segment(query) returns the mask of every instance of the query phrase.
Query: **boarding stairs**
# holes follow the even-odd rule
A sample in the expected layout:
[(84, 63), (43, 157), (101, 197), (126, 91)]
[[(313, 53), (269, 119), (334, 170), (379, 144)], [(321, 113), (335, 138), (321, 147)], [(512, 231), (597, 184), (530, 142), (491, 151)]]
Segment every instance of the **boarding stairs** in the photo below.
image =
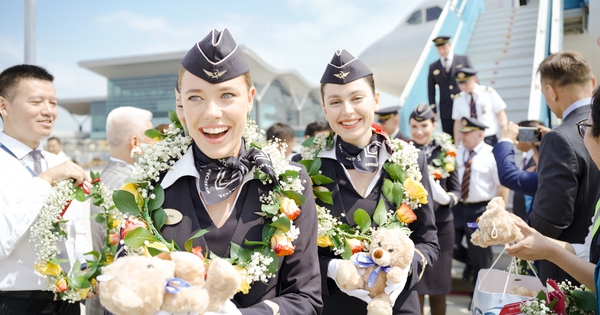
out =
[(528, 119), (532, 79), (532, 73), (537, 70), (537, 64), (534, 64), (534, 52), (538, 22), (539, 1), (534, 0), (525, 6), (503, 8), (505, 9), (489, 8), (480, 13), (470, 38), (466, 53), (469, 57), (474, 67), (478, 72), (477, 76), (480, 84), (493, 87), (498, 93), (507, 105), (506, 111), (509, 121), (517, 122)]

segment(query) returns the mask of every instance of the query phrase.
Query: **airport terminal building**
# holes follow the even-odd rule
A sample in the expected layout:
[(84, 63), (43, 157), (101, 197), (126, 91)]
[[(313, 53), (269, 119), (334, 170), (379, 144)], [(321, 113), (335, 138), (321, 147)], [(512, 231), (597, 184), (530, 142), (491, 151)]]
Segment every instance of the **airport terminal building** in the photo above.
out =
[[(122, 106), (132, 106), (149, 110), (154, 113), (153, 125), (168, 123), (168, 111), (175, 108), (175, 95), (174, 90), (181, 60), (187, 52), (170, 53), (117, 58), (82, 61), (78, 65), (107, 78), (108, 85), (106, 98), (84, 98), (61, 100), (61, 106), (74, 114), (91, 116), (91, 139), (106, 139), (105, 127), (107, 114), (113, 109)], [(240, 46), (250, 65), (252, 78), (257, 91), (251, 116), (264, 129), (278, 122), (290, 124), (296, 131), (297, 135), (301, 137), (307, 124), (316, 121), (325, 121), (321, 107), (319, 86), (305, 80), (297, 71), (277, 69), (269, 65), (248, 48)]]

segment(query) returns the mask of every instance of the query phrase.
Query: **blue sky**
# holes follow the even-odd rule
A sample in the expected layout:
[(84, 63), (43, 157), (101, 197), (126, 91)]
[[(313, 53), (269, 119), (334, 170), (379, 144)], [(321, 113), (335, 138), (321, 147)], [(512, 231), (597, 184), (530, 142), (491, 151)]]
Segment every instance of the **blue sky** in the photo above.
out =
[[(213, 28), (228, 27), (238, 43), (249, 47), (268, 63), (278, 68), (294, 68), (310, 81), (318, 84), (322, 72), (336, 49), (344, 48), (357, 56), (373, 42), (395, 28), (414, 7), (416, 1), (396, 0), (331, 0), (203, 1), (182, 0), (172, 1), (136, 0), (122, 1), (38, 0), (36, 7), (37, 64), (45, 67), (55, 75), (55, 84), (59, 99), (92, 96), (102, 96), (106, 94), (106, 79), (77, 65), (78, 61), (179, 51), (186, 51)], [(24, 1), (11, 0), (0, 3), (0, 70), (24, 62)], [(72, 129), (73, 120), (61, 109), (56, 128)]]

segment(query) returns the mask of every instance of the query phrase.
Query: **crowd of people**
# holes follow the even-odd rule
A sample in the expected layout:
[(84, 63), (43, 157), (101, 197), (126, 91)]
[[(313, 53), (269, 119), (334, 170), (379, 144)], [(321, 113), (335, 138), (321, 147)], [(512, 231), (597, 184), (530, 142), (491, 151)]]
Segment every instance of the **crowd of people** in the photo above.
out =
[[(429, 297), (431, 315), (446, 314), (446, 295), (452, 290), (452, 259), (464, 262), (463, 280), (476, 282), (479, 270), (491, 267), (493, 255), (491, 248), (475, 247), (469, 240), (475, 229), (467, 223), (476, 221), (493, 197), (508, 199), (508, 189), (514, 191), (512, 207), (516, 224), (526, 236), (521, 242), (506, 245), (508, 254), (524, 259), (539, 260), (539, 278), (578, 281), (595, 291), (594, 269), (600, 258), (598, 230), (600, 143), (600, 93), (588, 62), (577, 52), (562, 52), (550, 55), (539, 66), (542, 91), (550, 109), (563, 123), (551, 130), (538, 121), (509, 122), (505, 112), (507, 105), (493, 88), (479, 85), (474, 67), (467, 56), (453, 54), (449, 36), (441, 36), (433, 40), (440, 57), (429, 69), (429, 102), (417, 105), (408, 117), (409, 136), (400, 131), (399, 105), (382, 109), (371, 69), (345, 50), (336, 51), (325, 67), (321, 81), (321, 101), (326, 121), (308, 124), (303, 137), (327, 141), (314, 151), (293, 152), (296, 132), (286, 123), (277, 123), (266, 130), (266, 140), (277, 139), (283, 160), (252, 146), (244, 136), (255, 93), (248, 64), (228, 29), (212, 31), (192, 47), (181, 62), (175, 90), (175, 110), (192, 145), (157, 182), (164, 190), (163, 208), (175, 209), (183, 219), (160, 227), (161, 235), (183, 248), (189, 237), (201, 229), (209, 232), (193, 240), (193, 245), (220, 257), (227, 257), (233, 245), (252, 249), (247, 240), (260, 240), (270, 222), (257, 213), (269, 198), (282, 190), (276, 168), (297, 169), (296, 193), (302, 197), (293, 220), (293, 235), (286, 235), (294, 247), (279, 262), (272, 278), (234, 296), (226, 314), (365, 314), (372, 297), (363, 289), (345, 290), (338, 282), (338, 270), (344, 259), (332, 246), (316, 246), (320, 227), (317, 209), (325, 206), (333, 217), (351, 227), (357, 227), (356, 214), (362, 211), (373, 217), (380, 203), (390, 210), (408, 206), (417, 219), (406, 223), (415, 249), (411, 264), (402, 271), (406, 282), (384, 284), (394, 314), (423, 314), (425, 296)], [(0, 135), (0, 314), (80, 314), (80, 304), (62, 301), (46, 290), (43, 277), (36, 271), (34, 246), (30, 232), (51, 189), (65, 179), (77, 184), (90, 181), (89, 175), (62, 152), (59, 139), (48, 138), (48, 151), (43, 150), (41, 141), (51, 135), (58, 104), (51, 73), (35, 65), (17, 65), (0, 72), (0, 114), (4, 127)], [(111, 152), (109, 161), (99, 177), (110, 189), (117, 190), (135, 170), (134, 149), (154, 142), (143, 133), (151, 127), (152, 112), (132, 107), (119, 107), (108, 114), (106, 129)], [(103, 246), (107, 231), (100, 223), (92, 222), (93, 245), (84, 240), (83, 203), (74, 201), (64, 216), (67, 232), (58, 245), (69, 265), (85, 261), (83, 254)], [(85, 302), (87, 314), (106, 314), (97, 297), (90, 296)], [(386, 191), (390, 182), (404, 197), (390, 200)], [(312, 185), (330, 193), (328, 201), (314, 194)], [(534, 139), (520, 138), (523, 127), (533, 129)], [(260, 169), (270, 180), (256, 179), (253, 169)], [(515, 147), (524, 154), (522, 164), (515, 161)], [(394, 167), (402, 165), (404, 174), (400, 182)], [(311, 175), (320, 174), (323, 184), (314, 182)], [(305, 165), (317, 165), (308, 173)], [(92, 205), (91, 214), (101, 211)], [(159, 126), (163, 133), (170, 127)]]

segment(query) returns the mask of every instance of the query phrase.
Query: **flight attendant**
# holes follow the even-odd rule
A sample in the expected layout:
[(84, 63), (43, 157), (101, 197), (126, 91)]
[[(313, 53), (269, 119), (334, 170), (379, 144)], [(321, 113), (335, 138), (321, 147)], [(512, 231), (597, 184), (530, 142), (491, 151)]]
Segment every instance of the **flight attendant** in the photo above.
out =
[[(331, 215), (352, 226), (356, 226), (353, 217), (357, 209), (363, 208), (371, 217), (380, 199), (384, 199), (388, 210), (395, 206), (382, 196), (383, 179), (390, 178), (382, 166), (392, 155), (389, 138), (379, 125), (373, 126), (375, 112), (379, 109), (379, 94), (375, 89), (372, 72), (359, 60), (343, 49), (335, 53), (331, 61), (327, 66), (321, 80), (322, 105), (326, 118), (335, 134), (331, 148), (320, 150), (319, 155), (321, 162), (320, 173), (334, 181), (324, 186), (332, 193), (333, 205), (316, 201), (330, 210)], [(415, 209), (417, 220), (408, 226), (412, 231), (410, 237), (416, 245), (413, 261), (409, 268), (406, 285), (398, 288), (391, 286), (387, 288), (392, 298), (394, 314), (419, 314), (419, 301), (414, 286), (420, 279), (426, 267), (435, 263), (439, 254), (439, 249), (432, 206), (433, 202), (430, 197), (426, 197), (428, 202)], [(341, 292), (335, 281), (337, 269), (342, 259), (327, 247), (318, 249), (323, 289), (324, 310), (323, 314), (366, 314), (367, 308), (362, 290)], [(414, 170), (425, 190), (429, 191), (429, 180), (425, 156), (408, 143), (404, 143), (403, 148), (414, 153)]]

